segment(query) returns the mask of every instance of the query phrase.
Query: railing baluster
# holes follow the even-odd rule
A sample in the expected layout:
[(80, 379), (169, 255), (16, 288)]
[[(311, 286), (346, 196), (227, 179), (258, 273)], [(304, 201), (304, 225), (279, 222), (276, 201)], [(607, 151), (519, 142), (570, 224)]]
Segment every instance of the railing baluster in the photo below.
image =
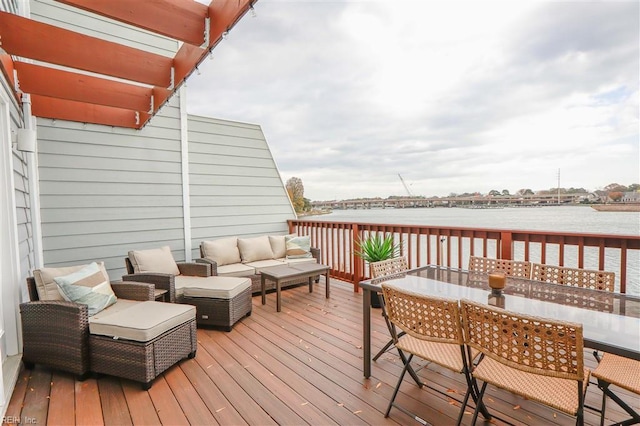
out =
[[(522, 231), (405, 225), (320, 221), (289, 220), (288, 225), (289, 232), (311, 236), (313, 244), (320, 249), (323, 262), (331, 265), (331, 273), (339, 278), (353, 282), (356, 292), (358, 282), (367, 277), (365, 262), (354, 254), (356, 240), (369, 236), (391, 233), (402, 246), (402, 255), (406, 256), (411, 267), (424, 266), (424, 262), (452, 267), (452, 257), (459, 268), (467, 268), (466, 254), (477, 256), (476, 241), (482, 246), (482, 256), (562, 265), (575, 262), (579, 268), (596, 264), (599, 270), (609, 270), (615, 272), (622, 292), (627, 292), (627, 280), (631, 277), (636, 293), (638, 284), (638, 253), (640, 249), (640, 236), (565, 233), (538, 231)], [(558, 255), (553, 249), (547, 257), (550, 243), (558, 246)], [(616, 259), (613, 266), (607, 256)], [(635, 250), (633, 257), (629, 257), (629, 250)], [(493, 253), (488, 255), (490, 246)]]

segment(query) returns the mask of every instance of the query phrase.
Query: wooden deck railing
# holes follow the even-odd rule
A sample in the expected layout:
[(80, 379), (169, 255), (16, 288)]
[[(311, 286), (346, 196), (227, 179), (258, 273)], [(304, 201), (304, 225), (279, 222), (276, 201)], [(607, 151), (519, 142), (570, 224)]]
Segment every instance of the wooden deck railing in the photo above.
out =
[(611, 271), (616, 273), (616, 290), (622, 293), (640, 294), (640, 236), (569, 233), (452, 227), (438, 227), (419, 225), (406, 225), (300, 220), (289, 220), (289, 232), (311, 236), (312, 246), (320, 248), (322, 261), (330, 266), (332, 276), (353, 283), (356, 292), (358, 282), (368, 277), (368, 268), (364, 261), (354, 255), (354, 242), (373, 234), (392, 234), (401, 247), (402, 255), (406, 256), (411, 268), (433, 264), (455, 268), (466, 269), (470, 255), (507, 259), (521, 260), (554, 265)]

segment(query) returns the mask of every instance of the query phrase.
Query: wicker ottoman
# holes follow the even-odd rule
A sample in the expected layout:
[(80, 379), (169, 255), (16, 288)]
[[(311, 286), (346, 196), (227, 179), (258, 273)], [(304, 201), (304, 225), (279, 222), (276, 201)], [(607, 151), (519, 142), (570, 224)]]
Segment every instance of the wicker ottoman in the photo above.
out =
[(114, 311), (106, 310), (91, 317), (89, 327), (90, 367), (93, 372), (111, 375), (141, 382), (144, 389), (150, 389), (153, 379), (180, 360), (195, 357), (197, 346), (196, 333), (195, 310), (192, 306), (149, 301), (143, 302), (132, 302)]
[(176, 276), (176, 292), (180, 303), (190, 304), (196, 307), (198, 325), (213, 326), (220, 327), (230, 332), (234, 324), (242, 318), (251, 314), (252, 308), (251, 279), (247, 278), (214, 276), (206, 277)]

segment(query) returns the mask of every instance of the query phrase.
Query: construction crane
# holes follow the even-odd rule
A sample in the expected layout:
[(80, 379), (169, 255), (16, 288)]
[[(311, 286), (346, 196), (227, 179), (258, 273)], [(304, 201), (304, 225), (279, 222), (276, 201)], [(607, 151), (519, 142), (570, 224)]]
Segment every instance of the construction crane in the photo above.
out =
[(414, 197), (414, 196), (410, 190), (408, 186), (405, 182), (403, 178), (399, 172), (398, 175), (409, 197)]

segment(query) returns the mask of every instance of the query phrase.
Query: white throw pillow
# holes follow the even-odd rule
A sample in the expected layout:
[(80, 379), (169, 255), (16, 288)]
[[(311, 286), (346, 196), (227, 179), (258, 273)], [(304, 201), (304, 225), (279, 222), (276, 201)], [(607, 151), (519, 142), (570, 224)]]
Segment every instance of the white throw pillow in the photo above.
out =
[(237, 263), (241, 263), (241, 259), (237, 244), (238, 238), (236, 237), (230, 237), (216, 240), (202, 242), (203, 256), (205, 258), (216, 262), (218, 266), (222, 266)]
[(134, 273), (143, 273), (147, 272), (154, 273), (162, 273), (166, 274), (179, 275), (180, 273), (179, 269), (174, 259), (169, 246), (160, 247), (162, 248), (134, 251), (129, 251), (128, 255), (134, 269)]
[(244, 238), (238, 238), (238, 246), (243, 263), (254, 262), (254, 261), (272, 259), (274, 258), (274, 254), (272, 250), (269, 239), (266, 235), (260, 237), (242, 239)]
[(285, 235), (279, 236), (268, 236), (272, 251), (275, 259), (280, 259), (286, 257), (286, 248)]
[(89, 317), (94, 315), (117, 301), (116, 297), (110, 285), (109, 281), (104, 279), (104, 275), (97, 263), (93, 262), (79, 270), (67, 275), (53, 278), (56, 284), (60, 293), (65, 300), (87, 305)]

